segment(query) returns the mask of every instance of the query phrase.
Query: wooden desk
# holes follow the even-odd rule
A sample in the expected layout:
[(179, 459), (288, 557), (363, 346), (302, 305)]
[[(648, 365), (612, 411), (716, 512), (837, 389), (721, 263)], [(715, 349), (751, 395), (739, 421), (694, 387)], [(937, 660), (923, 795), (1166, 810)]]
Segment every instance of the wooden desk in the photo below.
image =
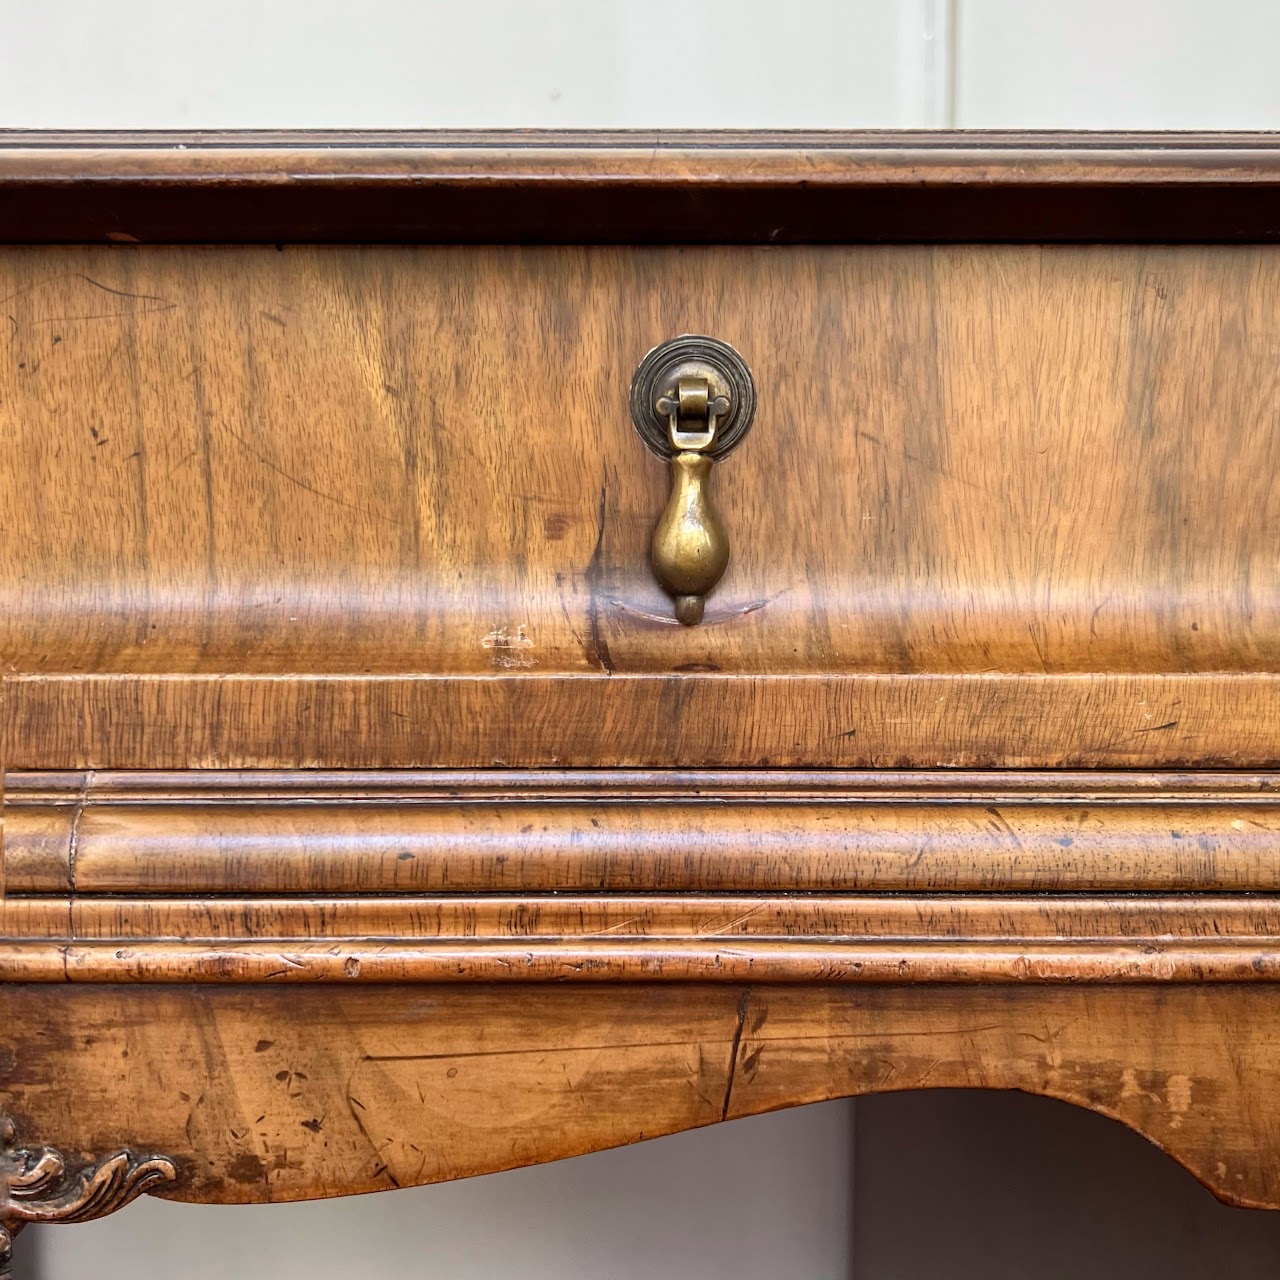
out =
[[(0, 659), (0, 750), (5, 782), (0, 910), (0, 1223), (81, 1221), (146, 1193), (211, 1202), (285, 1200), (412, 1185), (571, 1155), (773, 1108), (879, 1090), (967, 1084), (1048, 1093), (1141, 1130), (1231, 1203), (1280, 1207), (1280, 248), (1280, 149), (1270, 138), (758, 135), (82, 136), (0, 134)], [(749, 369), (757, 402), (749, 432), (710, 472), (732, 556), (697, 625), (682, 626), (651, 565), (650, 536), (668, 498), (668, 469), (632, 428), (630, 382), (649, 349), (686, 332), (727, 342)]]

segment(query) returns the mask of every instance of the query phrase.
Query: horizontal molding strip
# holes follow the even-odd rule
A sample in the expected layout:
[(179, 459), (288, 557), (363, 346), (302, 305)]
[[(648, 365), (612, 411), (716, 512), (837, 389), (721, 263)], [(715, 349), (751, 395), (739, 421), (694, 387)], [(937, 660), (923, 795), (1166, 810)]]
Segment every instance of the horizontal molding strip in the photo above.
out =
[(317, 941), (337, 938), (387, 941), (654, 940), (895, 940), (904, 942), (986, 940), (1153, 942), (1247, 940), (1280, 936), (1280, 895), (820, 894), (560, 894), (535, 896), (495, 895), (350, 896), (302, 899), (287, 897), (81, 897), (17, 896), (0, 899), (0, 935), (11, 940), (55, 938), (81, 942), (206, 938)]
[(1280, 674), (974, 674), (942, 675), (359, 676), (97, 675), (14, 674), (3, 677), (0, 755), (10, 770), (246, 768), (367, 769), (460, 768), (642, 768), (656, 761), (678, 768), (839, 768), (1266, 769), (1280, 765)]
[(904, 892), (1261, 892), (1280, 891), (1280, 775), (1268, 773), (1108, 774), (716, 771), (690, 795), (691, 775), (678, 771), (494, 772), (196, 772), (180, 773), (10, 772), (4, 782), (4, 883), (7, 894), (239, 895)]
[(1234, 941), (1200, 940), (1192, 943), (895, 941), (877, 942), (751, 940), (737, 943), (686, 940), (624, 941), (437, 942), (337, 940), (321, 943), (263, 941), (235, 942), (209, 939), (130, 942), (0, 941), (0, 982), (47, 983), (253, 983), (378, 982), (699, 981), (806, 983), (1088, 983), (1095, 984), (1280, 982), (1280, 937)]
[(449, 896), (387, 898), (91, 898), (11, 897), (0, 899), (0, 982), (217, 983), (661, 981), (824, 983), (1231, 983), (1280, 981), (1280, 895), (599, 895)]
[(546, 898), (258, 899), (87, 899), (9, 898), (0, 900), (0, 982), (291, 983), (529, 981), (731, 981), (805, 983), (1035, 983), (1268, 982), (1280, 980), (1280, 897), (1164, 896), (890, 896), (852, 895), (611, 897), (585, 895)]
[(1280, 185), (1280, 143), (1266, 133), (790, 132), (581, 131), (292, 133), (76, 133), (0, 131), (0, 238), (9, 242), (401, 241), (629, 243), (668, 240), (735, 242), (981, 240), (1265, 240), (1280, 237), (1274, 194)]
[(1113, 796), (1132, 799), (1154, 796), (1170, 801), (1258, 794), (1280, 798), (1280, 770), (1211, 770), (1151, 771), (1060, 769), (692, 769), (650, 768), (440, 769), (320, 769), (62, 770), (12, 771), (5, 782), (13, 803), (68, 803), (88, 792), (99, 802), (185, 803), (197, 795), (217, 800), (428, 800), (529, 798), (572, 799), (604, 796), (691, 799), (745, 795), (783, 799), (868, 797), (968, 801), (976, 797), (1013, 800), (1052, 796), (1080, 799)]

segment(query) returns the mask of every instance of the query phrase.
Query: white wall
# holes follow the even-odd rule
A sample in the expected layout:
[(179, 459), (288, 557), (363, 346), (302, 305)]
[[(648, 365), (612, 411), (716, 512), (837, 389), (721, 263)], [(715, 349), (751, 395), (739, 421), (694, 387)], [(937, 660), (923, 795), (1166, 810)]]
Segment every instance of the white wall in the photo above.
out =
[[(200, 4), (152, 0), (0, 0), (0, 127), (887, 127), (1280, 128), (1280, 4), (1275, 0), (852, 0), (229, 0)], [(85, 1280), (118, 1271), (265, 1280), (362, 1276), (591, 1280), (761, 1278), (904, 1280), (1078, 1276), (1244, 1277), (1280, 1274), (1280, 1217), (1224, 1211), (1135, 1137), (1083, 1113), (1013, 1098), (948, 1095), (860, 1102), (857, 1212), (851, 1228), (853, 1106), (841, 1102), (737, 1123), (547, 1167), (377, 1197), (308, 1205), (217, 1209), (145, 1201), (104, 1222), (26, 1234), (20, 1252), (48, 1280)], [(1110, 1214), (1097, 1185), (1114, 1197), (1158, 1197), (1148, 1214)], [(1171, 1226), (1179, 1247), (1152, 1252), (1150, 1238)], [(1097, 1181), (1099, 1165), (1126, 1178)]]
[(842, 1280), (849, 1275), (851, 1107), (840, 1101), (752, 1118), (575, 1159), (471, 1180), (348, 1199), (272, 1206), (191, 1206), (144, 1199), (112, 1217), (88, 1224), (49, 1229), (41, 1244), (43, 1280), (99, 1280), (106, 1274), (169, 1275), (188, 1280), (381, 1280), (660, 1280), (780, 1280)]
[(1275, 1280), (1280, 1274), (1280, 1213), (1226, 1207), (1146, 1139), (1109, 1119), (1053, 1099), (1006, 1092), (927, 1090), (859, 1100), (856, 1108), (854, 1225), (852, 1275), (857, 1280)]
[(1204, 129), (1274, 129), (1280, 126), (1280, 4), (1273, 0), (1069, 0), (1043, 4), (1030, 0), (960, 0), (955, 28), (955, 123), (964, 128)]
[(185, 5), (166, 0), (0, 0), (0, 121), (36, 127), (671, 127), (890, 126), (916, 123), (933, 79), (926, 69), (936, 42), (925, 38), (944, 6), (918, 1), (844, 4), (834, 0), (342, 0), (221, 0), (216, 4)]
[(1273, 0), (1073, 0), (1054, 4), (1007, 0), (230, 0), (197, 4), (158, 0), (0, 0), (0, 126), (52, 128), (383, 127), (889, 127), (1280, 128), (1280, 4)]

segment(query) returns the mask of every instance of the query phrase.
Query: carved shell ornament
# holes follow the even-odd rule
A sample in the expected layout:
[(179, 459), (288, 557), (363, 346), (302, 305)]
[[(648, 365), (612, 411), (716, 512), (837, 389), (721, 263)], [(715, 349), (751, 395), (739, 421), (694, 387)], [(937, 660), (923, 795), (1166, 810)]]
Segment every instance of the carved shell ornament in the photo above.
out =
[(15, 1126), (9, 1117), (0, 1115), (0, 1276), (8, 1275), (13, 1236), (27, 1223), (75, 1223), (97, 1218), (124, 1206), (138, 1195), (177, 1178), (175, 1162), (163, 1156), (138, 1156), (127, 1148), (69, 1174), (64, 1154), (53, 1148), (26, 1149), (15, 1145)]

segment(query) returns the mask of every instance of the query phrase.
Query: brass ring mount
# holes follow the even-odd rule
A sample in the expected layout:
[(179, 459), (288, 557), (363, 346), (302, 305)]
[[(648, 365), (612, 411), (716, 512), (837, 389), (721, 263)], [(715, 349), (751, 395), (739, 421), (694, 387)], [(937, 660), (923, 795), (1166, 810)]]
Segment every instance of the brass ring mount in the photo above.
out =
[(756, 405), (756, 390), (750, 371), (740, 354), (726, 343), (707, 336), (685, 334), (658, 345), (643, 358), (633, 378), (630, 393), (630, 411), (633, 424), (648, 448), (660, 457), (669, 458), (678, 451), (670, 439), (669, 415), (658, 408), (658, 400), (673, 394), (681, 378), (705, 378), (713, 396), (726, 398), (729, 408), (718, 420), (715, 443), (707, 452), (714, 461), (723, 458), (740, 443), (751, 425)]

